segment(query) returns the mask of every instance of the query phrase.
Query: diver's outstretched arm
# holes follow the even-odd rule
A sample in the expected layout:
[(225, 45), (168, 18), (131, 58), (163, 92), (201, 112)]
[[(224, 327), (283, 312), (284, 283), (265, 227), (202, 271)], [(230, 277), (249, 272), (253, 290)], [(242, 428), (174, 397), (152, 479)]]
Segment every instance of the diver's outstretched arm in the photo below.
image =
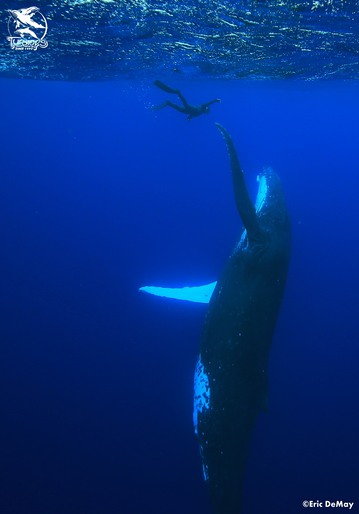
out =
[(250, 198), (246, 185), (244, 177), (238, 158), (234, 144), (230, 136), (224, 127), (220, 123), (215, 123), (216, 126), (221, 133), (225, 141), (230, 159), (236, 206), (242, 221), (247, 231), (248, 239), (251, 240), (260, 240), (263, 238), (263, 234), (260, 228), (254, 206)]
[(204, 104), (202, 104), (206, 107), (211, 105), (215, 103), (221, 103), (221, 99), (217, 99), (219, 98), (215, 99), (211, 101)]

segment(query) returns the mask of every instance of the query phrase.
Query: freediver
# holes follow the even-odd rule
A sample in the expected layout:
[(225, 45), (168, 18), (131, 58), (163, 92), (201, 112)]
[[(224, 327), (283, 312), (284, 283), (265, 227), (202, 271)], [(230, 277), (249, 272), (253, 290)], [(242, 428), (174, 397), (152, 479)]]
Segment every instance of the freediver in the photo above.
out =
[(153, 109), (158, 110), (168, 106), (184, 114), (187, 114), (187, 120), (197, 117), (203, 114), (208, 114), (210, 110), (209, 106), (215, 103), (222, 101), (218, 98), (206, 103), (196, 106), (189, 104), (186, 99), (183, 95), (180, 90), (171, 88), (159, 80), (155, 80), (154, 83), (155, 86), (168, 93), (177, 95), (183, 104), (183, 107), (176, 104), (170, 101), (167, 101), (162, 104), (158, 106), (154, 106)]

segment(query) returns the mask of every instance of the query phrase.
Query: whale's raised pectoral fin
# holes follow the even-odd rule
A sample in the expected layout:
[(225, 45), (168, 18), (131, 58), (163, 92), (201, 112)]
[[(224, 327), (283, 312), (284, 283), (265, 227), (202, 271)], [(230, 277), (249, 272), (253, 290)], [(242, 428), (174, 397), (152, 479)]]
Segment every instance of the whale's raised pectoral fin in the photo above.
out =
[(260, 227), (255, 207), (250, 198), (234, 144), (227, 130), (220, 123), (214, 123), (222, 135), (225, 141), (230, 161), (236, 206), (239, 214), (247, 233), (249, 240), (256, 241), (261, 241), (263, 238), (263, 234)]
[(154, 286), (145, 286), (140, 288), (139, 291), (145, 292), (153, 295), (168, 298), (191, 302), (200, 303), (209, 303), (211, 297), (217, 283), (218, 282), (214, 282), (205, 285), (177, 288), (173, 288)]

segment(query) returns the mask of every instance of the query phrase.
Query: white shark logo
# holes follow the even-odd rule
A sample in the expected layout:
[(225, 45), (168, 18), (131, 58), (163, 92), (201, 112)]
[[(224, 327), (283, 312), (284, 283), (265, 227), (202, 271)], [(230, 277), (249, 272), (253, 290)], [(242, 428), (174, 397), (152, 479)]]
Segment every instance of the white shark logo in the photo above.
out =
[[(14, 33), (23, 38), (30, 37), (36, 40), (43, 39), (46, 34), (47, 30), (47, 25), (46, 20), (40, 12), (40, 8), (34, 6), (33, 7), (25, 8), (17, 10), (8, 10), (13, 20), (15, 27)], [(36, 22), (33, 18), (37, 12), (42, 17), (43, 24)], [(40, 38), (36, 33), (34, 29), (44, 31)]]

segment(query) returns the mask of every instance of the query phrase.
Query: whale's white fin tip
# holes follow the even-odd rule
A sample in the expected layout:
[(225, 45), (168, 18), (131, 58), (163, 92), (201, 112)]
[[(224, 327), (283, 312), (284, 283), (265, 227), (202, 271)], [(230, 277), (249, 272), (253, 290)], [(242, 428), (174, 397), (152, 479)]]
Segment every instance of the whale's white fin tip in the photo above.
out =
[(213, 282), (205, 285), (197, 286), (188, 286), (180, 288), (171, 288), (155, 286), (144, 286), (139, 288), (139, 291), (144, 292), (157, 296), (191, 302), (200, 303), (209, 303), (211, 297), (217, 282)]

